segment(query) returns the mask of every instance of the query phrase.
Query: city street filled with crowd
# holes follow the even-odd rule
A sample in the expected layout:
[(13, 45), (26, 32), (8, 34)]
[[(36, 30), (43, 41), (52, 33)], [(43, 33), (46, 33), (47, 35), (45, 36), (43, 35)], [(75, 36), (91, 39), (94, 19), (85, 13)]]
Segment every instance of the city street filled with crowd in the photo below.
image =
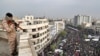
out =
[[(50, 52), (49, 55), (47, 53), (47, 56), (98, 56), (100, 55), (99, 53), (100, 49), (98, 52), (96, 48), (100, 47), (99, 46), (95, 48), (95, 46), (99, 45), (100, 41), (95, 42), (91, 41), (87, 42), (86, 40), (85, 42), (84, 33), (82, 31), (75, 28), (72, 28), (68, 26), (67, 25), (65, 31), (68, 33), (66, 35), (61, 37), (62, 36), (58, 36), (57, 39), (54, 40), (53, 43), (57, 43), (57, 42), (60, 38), (61, 42), (60, 40), (59, 44), (56, 44), (56, 48), (54, 48), (56, 49), (52, 51), (51, 49), (53, 48), (48, 47), (46, 50), (49, 50), (46, 52)], [(55, 50), (57, 50), (58, 49), (61, 51), (55, 52)]]

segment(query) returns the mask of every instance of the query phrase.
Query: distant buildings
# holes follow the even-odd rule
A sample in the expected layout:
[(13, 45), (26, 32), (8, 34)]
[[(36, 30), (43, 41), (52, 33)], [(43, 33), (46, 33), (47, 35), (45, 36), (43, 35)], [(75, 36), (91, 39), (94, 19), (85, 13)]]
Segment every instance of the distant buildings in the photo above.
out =
[(91, 22), (92, 22), (91, 16), (83, 15), (77, 15), (75, 16), (73, 21), (75, 26), (81, 25), (85, 25), (87, 27), (91, 26)]
[(65, 24), (68, 24), (72, 25), (73, 23), (72, 19), (67, 18), (66, 20), (65, 18)]
[(93, 24), (91, 28), (95, 30), (96, 31), (100, 32), (100, 20), (98, 21), (93, 22)]
[(56, 30), (56, 26), (54, 25), (49, 25), (50, 35), (52, 39), (57, 33)]
[[(53, 31), (53, 32), (51, 32), (53, 34), (59, 33), (61, 31), (65, 29), (65, 23), (64, 20), (49, 20), (49, 24), (51, 27), (50, 29), (53, 29), (51, 31)], [(54, 30), (54, 31), (53, 30)]]
[(65, 24), (63, 20), (59, 21), (56, 21), (54, 22), (56, 27), (56, 31), (57, 33), (60, 32), (60, 31), (65, 29)]

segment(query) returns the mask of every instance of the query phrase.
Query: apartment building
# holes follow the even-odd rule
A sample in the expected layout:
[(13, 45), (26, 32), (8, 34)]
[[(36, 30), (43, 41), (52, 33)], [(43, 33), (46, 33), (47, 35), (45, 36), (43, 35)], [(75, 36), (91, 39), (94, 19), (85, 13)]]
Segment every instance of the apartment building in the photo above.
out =
[(89, 26), (87, 25), (91, 24), (92, 21), (91, 16), (83, 15), (77, 15), (75, 16), (73, 21), (75, 26), (81, 25), (85, 24), (83, 25)]
[(49, 20), (49, 24), (51, 28), (50, 27), (51, 31), (50, 29), (50, 34), (54, 36), (56, 34), (60, 32), (60, 31), (65, 29), (65, 22), (62, 20)]
[(64, 21), (60, 20), (62, 21), (55, 21), (56, 31), (57, 33), (60, 32), (60, 31), (65, 29), (65, 25)]
[(24, 16), (26, 17), (22, 18), (22, 23), (19, 25), (24, 29), (19, 32), (28, 33), (29, 33), (29, 37), (31, 40), (33, 47), (34, 48), (35, 48), (36, 53), (41, 53), (43, 49), (44, 48), (45, 48), (47, 44), (48, 44), (50, 39), (49, 32), (49, 25), (48, 27), (49, 23), (48, 20), (44, 17), (35, 17), (31, 15), (27, 15), (29, 16)]

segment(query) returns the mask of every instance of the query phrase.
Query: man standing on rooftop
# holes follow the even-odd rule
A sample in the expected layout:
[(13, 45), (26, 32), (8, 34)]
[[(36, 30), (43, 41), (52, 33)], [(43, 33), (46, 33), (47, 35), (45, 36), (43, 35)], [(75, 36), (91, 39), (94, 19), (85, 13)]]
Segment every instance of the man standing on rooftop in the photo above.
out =
[(5, 17), (2, 22), (2, 24), (7, 33), (8, 41), (9, 46), (10, 48), (10, 52), (11, 56), (14, 56), (15, 51), (16, 47), (15, 49), (16, 45), (16, 31), (14, 23), (12, 23), (13, 17), (14, 16), (10, 13), (7, 13)]

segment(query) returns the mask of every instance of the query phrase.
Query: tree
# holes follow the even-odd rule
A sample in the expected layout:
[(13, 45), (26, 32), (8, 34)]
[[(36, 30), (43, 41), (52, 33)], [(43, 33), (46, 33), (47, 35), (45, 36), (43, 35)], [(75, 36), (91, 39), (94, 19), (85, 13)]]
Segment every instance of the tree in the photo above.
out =
[(81, 30), (85, 28), (85, 24), (83, 22), (82, 25), (79, 25), (77, 26), (79, 30)]
[(60, 36), (64, 37), (65, 35), (66, 37), (67, 32), (63, 30), (60, 32)]
[(83, 28), (81, 27), (83, 26), (79, 25), (76, 27), (80, 30)]
[(51, 50), (54, 51), (56, 47), (56, 46), (55, 42), (54, 44), (50, 46)]

